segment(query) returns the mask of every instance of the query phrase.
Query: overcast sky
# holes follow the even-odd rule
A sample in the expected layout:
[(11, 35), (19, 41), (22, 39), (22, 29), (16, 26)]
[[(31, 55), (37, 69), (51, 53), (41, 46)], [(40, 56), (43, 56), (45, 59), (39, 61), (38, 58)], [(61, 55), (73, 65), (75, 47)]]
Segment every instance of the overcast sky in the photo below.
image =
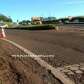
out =
[(60, 17), (71, 16), (79, 16), (84, 15), (84, 0), (0, 0), (0, 13), (4, 14), (8, 16), (11, 16), (14, 21), (18, 20), (17, 19), (21, 20), (25, 19), (29, 19), (33, 16), (42, 16), (46, 17), (50, 16), (54, 16), (58, 18)]

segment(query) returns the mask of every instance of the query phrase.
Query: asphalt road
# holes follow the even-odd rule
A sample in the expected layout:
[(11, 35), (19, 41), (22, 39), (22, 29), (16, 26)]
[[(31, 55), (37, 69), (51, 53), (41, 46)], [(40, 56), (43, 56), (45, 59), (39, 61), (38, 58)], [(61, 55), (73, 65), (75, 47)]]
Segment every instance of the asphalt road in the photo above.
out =
[(82, 32), (83, 33), (79, 32), (57, 32), (53, 30), (48, 30), (36, 31), (20, 30), (14, 30), (10, 29), (6, 30), (6, 33), (7, 39), (11, 40), (21, 45), (34, 53), (38, 55), (54, 55), (54, 57), (41, 58), (45, 60), (52, 65), (56, 67), (67, 65), (74, 64), (83, 63), (84, 61), (84, 33)]

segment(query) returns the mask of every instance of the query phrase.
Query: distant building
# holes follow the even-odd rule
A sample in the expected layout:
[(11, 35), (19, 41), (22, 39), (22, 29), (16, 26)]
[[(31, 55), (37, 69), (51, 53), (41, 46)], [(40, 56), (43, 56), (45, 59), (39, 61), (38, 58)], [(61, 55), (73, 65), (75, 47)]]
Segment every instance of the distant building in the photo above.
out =
[(35, 16), (31, 18), (32, 24), (42, 24), (43, 17), (39, 17)]

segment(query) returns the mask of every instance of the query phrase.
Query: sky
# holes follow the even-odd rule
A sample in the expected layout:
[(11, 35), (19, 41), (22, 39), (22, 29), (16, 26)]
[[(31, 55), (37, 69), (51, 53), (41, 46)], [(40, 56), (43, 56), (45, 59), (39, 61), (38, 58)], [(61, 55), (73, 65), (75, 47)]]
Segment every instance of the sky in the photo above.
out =
[(19, 21), (26, 19), (25, 20), (29, 19), (30, 20), (32, 16), (41, 16), (46, 17), (53, 16), (59, 18), (69, 16), (84, 16), (84, 0), (0, 0), (0, 13), (6, 15), (6, 16), (10, 16), (13, 20), (14, 21), (20, 20)]

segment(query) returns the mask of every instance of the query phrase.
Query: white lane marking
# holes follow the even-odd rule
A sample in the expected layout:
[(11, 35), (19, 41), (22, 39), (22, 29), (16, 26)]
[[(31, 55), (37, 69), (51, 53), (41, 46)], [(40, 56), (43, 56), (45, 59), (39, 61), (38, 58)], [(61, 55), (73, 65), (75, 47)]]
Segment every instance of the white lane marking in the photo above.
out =
[(32, 57), (32, 55), (37, 55), (28, 50), (16, 43), (7, 39), (1, 39), (3, 40), (10, 43), (11, 44), (15, 46), (27, 54), (31, 56), (31, 58), (32, 58), (38, 62), (36, 63), (38, 63), (43, 67), (48, 70), (50, 70), (53, 75), (57, 78), (64, 84), (76, 84), (71, 80), (65, 75), (57, 69), (53, 67), (39, 57), (34, 58), (36, 57)]

